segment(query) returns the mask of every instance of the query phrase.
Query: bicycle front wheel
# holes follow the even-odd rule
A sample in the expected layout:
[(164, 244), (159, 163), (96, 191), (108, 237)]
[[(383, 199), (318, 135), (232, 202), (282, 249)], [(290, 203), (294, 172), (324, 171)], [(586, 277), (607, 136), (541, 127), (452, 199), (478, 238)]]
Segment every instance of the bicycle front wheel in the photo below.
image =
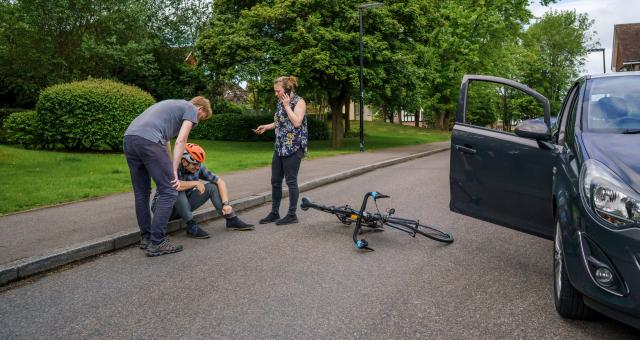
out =
[(433, 240), (445, 243), (451, 243), (454, 241), (453, 237), (449, 234), (429, 226), (421, 224), (420, 223), (415, 231), (416, 233), (424, 236)]

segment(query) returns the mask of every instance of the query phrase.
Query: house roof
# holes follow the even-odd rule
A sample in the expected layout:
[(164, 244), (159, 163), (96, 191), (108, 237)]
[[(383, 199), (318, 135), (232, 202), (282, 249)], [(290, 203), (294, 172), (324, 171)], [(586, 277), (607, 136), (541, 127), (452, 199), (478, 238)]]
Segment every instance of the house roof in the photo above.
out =
[(613, 55), (612, 58), (612, 69), (616, 71), (620, 70), (626, 62), (627, 63), (640, 62), (640, 23), (631, 23), (627, 24), (618, 24), (614, 25)]

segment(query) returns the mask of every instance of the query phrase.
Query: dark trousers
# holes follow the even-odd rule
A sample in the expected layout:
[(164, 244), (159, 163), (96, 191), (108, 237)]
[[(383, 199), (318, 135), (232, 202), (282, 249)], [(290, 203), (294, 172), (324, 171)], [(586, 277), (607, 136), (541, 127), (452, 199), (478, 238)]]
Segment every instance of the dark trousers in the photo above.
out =
[[(135, 208), (137, 220), (142, 238), (148, 238), (153, 244), (159, 244), (164, 240), (166, 227), (168, 221), (178, 194), (176, 190), (171, 186), (171, 182), (174, 178), (172, 162), (167, 152), (166, 146), (160, 143), (155, 143), (138, 136), (124, 136), (124, 153), (129, 167), (135, 199)], [(151, 179), (155, 181), (159, 195), (155, 212), (152, 219), (150, 208)]]
[(289, 193), (289, 206), (287, 214), (291, 215), (295, 215), (299, 193), (297, 178), (302, 158), (304, 158), (304, 151), (300, 149), (290, 156), (278, 156), (276, 152), (274, 152), (272, 160), (272, 174), (271, 178), (272, 190), (272, 213), (279, 213), (280, 202), (282, 198), (282, 182), (285, 178)]

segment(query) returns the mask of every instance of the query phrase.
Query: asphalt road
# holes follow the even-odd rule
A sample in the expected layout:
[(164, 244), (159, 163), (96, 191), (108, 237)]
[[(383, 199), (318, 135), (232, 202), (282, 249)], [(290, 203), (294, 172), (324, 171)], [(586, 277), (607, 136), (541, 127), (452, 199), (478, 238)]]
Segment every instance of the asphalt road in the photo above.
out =
[[(399, 216), (414, 217), (454, 234), (456, 241), (449, 245), (391, 230), (366, 236), (375, 252), (358, 252), (351, 243), (351, 228), (342, 226), (335, 217), (318, 211), (299, 212), (300, 224), (287, 226), (266, 225), (249, 232), (227, 232), (219, 219), (204, 226), (213, 236), (207, 240), (188, 239), (181, 233), (171, 238), (185, 246), (184, 252), (149, 259), (137, 248), (128, 248), (15, 285), (0, 293), (0, 338), (335, 338), (401, 338), (458, 339), (533, 338), (624, 339), (639, 338), (640, 332), (606, 318), (589, 322), (564, 320), (555, 313), (552, 296), (552, 242), (451, 213), (448, 208), (448, 153), (442, 153), (380, 170), (304, 193), (318, 203), (359, 206), (364, 192), (375, 190), (391, 195), (391, 199), (381, 201), (380, 209), (394, 207)], [(254, 222), (268, 213), (269, 205), (241, 213), (241, 218)]]

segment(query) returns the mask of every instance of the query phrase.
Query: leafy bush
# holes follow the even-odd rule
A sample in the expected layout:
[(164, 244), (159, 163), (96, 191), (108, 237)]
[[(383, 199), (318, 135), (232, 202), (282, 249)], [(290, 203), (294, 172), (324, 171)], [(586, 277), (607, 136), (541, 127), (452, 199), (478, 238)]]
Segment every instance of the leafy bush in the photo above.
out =
[(15, 112), (20, 112), (27, 111), (26, 109), (16, 108), (0, 108), (0, 126), (2, 126), (5, 119)]
[(223, 100), (221, 101), (212, 103), (212, 109), (215, 114), (242, 114), (244, 110), (243, 109), (243, 105), (232, 102), (232, 101)]
[(270, 131), (261, 135), (257, 135), (251, 130), (260, 125), (273, 123), (273, 116), (248, 116), (232, 114), (216, 114), (209, 119), (203, 122), (198, 124), (190, 135), (191, 138), (198, 138), (214, 140), (245, 141), (261, 141), (274, 139), (274, 132)]
[[(268, 115), (254, 116), (227, 114), (215, 115), (208, 120), (198, 124), (190, 135), (191, 138), (197, 138), (215, 140), (246, 141), (257, 141), (274, 140), (274, 131), (272, 130), (261, 135), (257, 135), (251, 130), (260, 125), (269, 124), (273, 122), (273, 116)], [(310, 140), (326, 140), (330, 137), (328, 128), (324, 122), (308, 117), (307, 118), (307, 124)]]
[(8, 144), (21, 144), (27, 147), (36, 147), (41, 141), (41, 135), (37, 120), (37, 113), (34, 111), (19, 111), (12, 114), (4, 120), (3, 129), (6, 133), (5, 137)]
[(108, 80), (90, 79), (85, 81), (56, 85), (47, 88), (41, 92), (37, 105), (37, 112), (38, 120), (42, 127), (44, 142), (49, 146), (61, 144), (68, 150), (99, 150), (105, 147), (115, 150), (121, 150), (123, 135), (130, 122), (138, 115), (155, 102), (154, 97), (139, 88)]
[(307, 123), (309, 136), (309, 140), (329, 140), (329, 130), (327, 124), (324, 122), (311, 117), (307, 116)]

